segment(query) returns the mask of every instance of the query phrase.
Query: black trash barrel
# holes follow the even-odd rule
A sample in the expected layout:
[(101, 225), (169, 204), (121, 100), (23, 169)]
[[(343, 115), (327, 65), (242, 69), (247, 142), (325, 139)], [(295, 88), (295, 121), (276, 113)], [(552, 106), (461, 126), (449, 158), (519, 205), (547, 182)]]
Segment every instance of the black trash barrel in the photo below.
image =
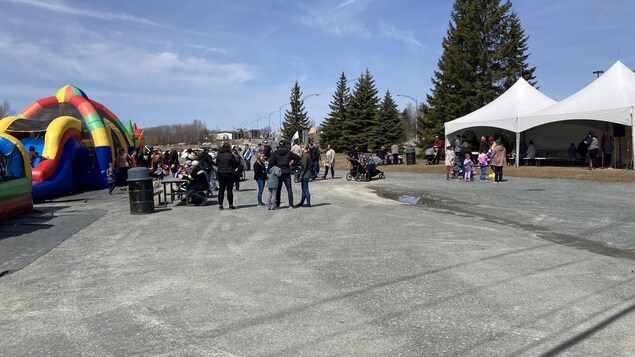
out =
[(130, 205), (130, 212), (132, 215), (141, 214), (148, 214), (154, 212), (154, 202), (152, 176), (150, 177), (147, 168), (139, 167), (135, 168), (128, 169), (128, 186)]
[(406, 164), (408, 165), (412, 165), (416, 164), (415, 155), (415, 148), (413, 147), (409, 147), (405, 149), (406, 157)]

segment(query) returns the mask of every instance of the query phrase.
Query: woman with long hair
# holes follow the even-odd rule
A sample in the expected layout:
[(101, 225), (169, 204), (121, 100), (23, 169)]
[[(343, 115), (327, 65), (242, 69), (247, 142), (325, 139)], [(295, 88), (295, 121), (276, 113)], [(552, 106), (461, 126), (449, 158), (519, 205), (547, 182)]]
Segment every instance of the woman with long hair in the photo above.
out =
[(263, 207), (264, 205), (262, 200), (262, 196), (265, 184), (267, 177), (267, 173), (265, 163), (265, 158), (263, 154), (259, 154), (258, 157), (253, 166), (254, 174), (254, 179), (258, 186), (258, 190), (257, 197), (258, 207)]
[(503, 176), (503, 167), (506, 163), (506, 149), (502, 143), (501, 139), (498, 139), (495, 146), (492, 151), (491, 156), (491, 163), (493, 167), (494, 171), (495, 177), (494, 183), (498, 183), (502, 182)]

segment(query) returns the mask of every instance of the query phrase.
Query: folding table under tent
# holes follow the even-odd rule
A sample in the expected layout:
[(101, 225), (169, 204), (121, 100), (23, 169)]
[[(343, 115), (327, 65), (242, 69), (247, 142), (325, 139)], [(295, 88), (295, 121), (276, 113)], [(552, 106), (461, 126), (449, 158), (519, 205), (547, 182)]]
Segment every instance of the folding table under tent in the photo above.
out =
[[(524, 78), (520, 77), (515, 84), (493, 101), (477, 110), (457, 119), (445, 123), (445, 129), (446, 145), (449, 145), (448, 138), (453, 134), (462, 130), (478, 127), (489, 127), (507, 130), (516, 133), (516, 152), (519, 152), (520, 132), (518, 128), (520, 116), (535, 112), (554, 105), (556, 101), (543, 94), (527, 82)], [(519, 155), (516, 155), (516, 167), (519, 163)]]

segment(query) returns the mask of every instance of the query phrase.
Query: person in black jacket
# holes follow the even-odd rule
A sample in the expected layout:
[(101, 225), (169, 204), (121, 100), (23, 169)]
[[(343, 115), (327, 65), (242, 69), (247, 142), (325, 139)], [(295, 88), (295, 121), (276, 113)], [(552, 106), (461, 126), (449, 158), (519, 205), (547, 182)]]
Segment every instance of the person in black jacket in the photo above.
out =
[(207, 198), (198, 193), (207, 190), (209, 186), (208, 180), (205, 171), (200, 168), (198, 161), (194, 160), (191, 164), (190, 168), (191, 172), (186, 178), (188, 180), (187, 195), (195, 205), (203, 205), (207, 202)]
[(276, 166), (280, 169), (281, 173), (276, 194), (276, 208), (280, 208), (280, 201), (282, 184), (283, 182), (287, 190), (289, 208), (293, 208), (293, 194), (291, 182), (291, 173), (290, 162), (299, 162), (300, 158), (299, 156), (289, 151), (285, 146), (285, 141), (281, 140), (276, 151), (274, 151), (269, 159), (269, 166)]
[(264, 207), (262, 200), (262, 196), (264, 188), (265, 182), (267, 179), (267, 171), (265, 163), (266, 163), (265, 159), (263, 154), (259, 154), (259, 155), (253, 166), (254, 172), (254, 179), (258, 186), (258, 192), (257, 197), (258, 207)]
[(202, 152), (199, 155), (197, 160), (199, 161), (201, 169), (205, 170), (205, 171), (207, 175), (210, 180), (210, 185), (211, 183), (211, 173), (213, 168), (216, 164), (214, 160), (210, 154), (209, 155), (209, 150), (208, 148), (204, 148)]
[(311, 164), (311, 179), (314, 180), (318, 177), (319, 173), (320, 167), (321, 154), (319, 149), (316, 145), (312, 144), (310, 148), (310, 154), (312, 163)]
[(270, 157), (272, 152), (272, 149), (267, 140), (264, 141), (263, 154), (264, 156), (267, 161)]
[(178, 170), (179, 163), (178, 153), (175, 148), (171, 148), (168, 153), (168, 155), (167, 164), (172, 174), (171, 176), (175, 176), (174, 175)]
[(227, 191), (227, 198), (230, 209), (234, 209), (233, 202), (233, 185), (235, 181), (238, 164), (234, 156), (231, 151), (231, 147), (229, 143), (225, 143), (220, 149), (216, 159), (218, 180), (220, 186), (218, 195), (219, 209), (223, 211), (223, 203), (226, 189)]

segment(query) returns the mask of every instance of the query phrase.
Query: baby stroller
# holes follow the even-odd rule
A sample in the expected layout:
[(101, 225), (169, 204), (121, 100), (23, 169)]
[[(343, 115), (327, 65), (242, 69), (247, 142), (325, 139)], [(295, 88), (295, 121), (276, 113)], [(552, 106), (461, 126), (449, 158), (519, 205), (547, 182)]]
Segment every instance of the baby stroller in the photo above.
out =
[(427, 165), (432, 165), (436, 164), (436, 160), (435, 162), (436, 157), (436, 153), (434, 149), (435, 148), (429, 148), (425, 150), (425, 157), (427, 161)]
[(349, 171), (346, 175), (346, 181), (351, 181), (354, 177), (357, 181), (360, 173), (360, 164), (357, 160), (347, 156), (347, 160), (349, 161), (350, 166)]
[(385, 178), (382, 170), (377, 169), (377, 164), (370, 155), (366, 154), (361, 154), (361, 167), (364, 171), (364, 175), (363, 180), (370, 181), (373, 177), (377, 176), (381, 179)]

